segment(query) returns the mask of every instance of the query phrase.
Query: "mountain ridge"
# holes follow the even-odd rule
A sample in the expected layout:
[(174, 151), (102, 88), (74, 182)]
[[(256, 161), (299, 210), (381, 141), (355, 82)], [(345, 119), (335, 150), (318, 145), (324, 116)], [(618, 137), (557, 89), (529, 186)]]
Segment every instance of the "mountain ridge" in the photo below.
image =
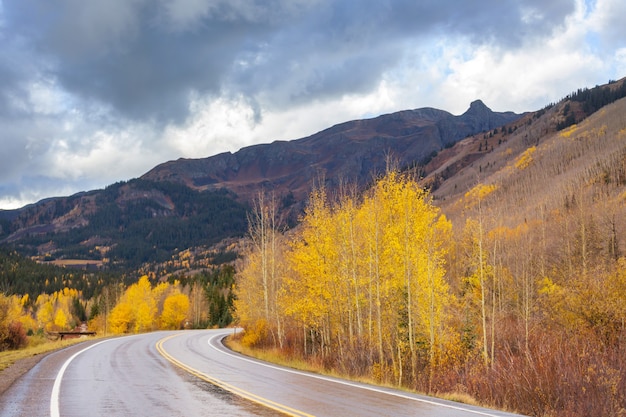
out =
[[(0, 211), (0, 243), (39, 261), (73, 259), (99, 260), (104, 268), (113, 267), (126, 271), (156, 268), (163, 272), (162, 265), (190, 248), (205, 262), (201, 248), (213, 247), (211, 259), (233, 259), (235, 247), (231, 244), (245, 234), (246, 212), (260, 191), (273, 191), (281, 213), (290, 215), (286, 222), (292, 226), (296, 224), (313, 183), (323, 180), (330, 190), (344, 183), (354, 183), (362, 190), (369, 186), (375, 176), (385, 171), (390, 160), (401, 169), (416, 168), (425, 188), (430, 188), (434, 199), (444, 206), (453, 204), (479, 180), (511, 164), (530, 146), (536, 145), (557, 131), (570, 127), (607, 104), (626, 96), (626, 78), (590, 89), (580, 89), (557, 103), (540, 110), (523, 114), (493, 112), (480, 100), (473, 101), (466, 112), (458, 116), (433, 108), (408, 110), (338, 124), (304, 138), (245, 147), (234, 153), (228, 152), (201, 159), (181, 159), (160, 164), (139, 178), (114, 184), (102, 190), (84, 191), (68, 197), (49, 198), (16, 210)], [(217, 242), (229, 242), (216, 248)]]
[[(272, 190), (281, 203), (281, 210), (290, 213), (288, 221), (293, 226), (305, 204), (313, 182), (324, 178), (327, 186), (334, 187), (343, 182), (354, 182), (362, 187), (370, 183), (373, 176), (385, 170), (390, 156), (402, 166), (421, 164), (445, 147), (449, 147), (465, 137), (522, 117), (512, 112), (494, 113), (481, 100), (475, 100), (463, 115), (455, 116), (444, 110), (425, 108), (390, 113), (367, 119), (347, 121), (300, 139), (248, 146), (233, 153), (228, 152), (200, 159), (181, 159), (160, 164), (137, 179), (110, 185), (103, 190), (84, 191), (68, 197), (49, 198), (16, 210), (0, 211), (0, 244), (12, 244), (23, 253), (40, 260), (52, 260), (68, 258), (106, 259), (108, 265), (127, 266), (165, 260), (174, 250), (197, 246), (209, 245), (228, 237), (242, 236), (246, 219), (245, 208), (261, 189)], [(216, 227), (208, 227), (198, 219), (208, 219), (206, 210), (227, 210), (223, 213), (210, 214)], [(183, 236), (184, 232), (194, 237)]]
[(260, 187), (271, 188), (283, 194), (291, 191), (299, 199), (305, 198), (310, 190), (311, 179), (321, 175), (334, 186), (339, 179), (354, 181), (361, 185), (369, 181), (373, 172), (379, 172), (385, 169), (387, 152), (402, 165), (419, 164), (444, 148), (452, 145), (464, 137), (514, 121), (523, 116), (510, 112), (493, 112), (480, 100), (473, 101), (468, 110), (460, 116), (455, 116), (446, 111), (427, 107), (419, 109), (401, 111), (366, 119), (354, 120), (338, 124), (306, 137), (289, 141), (276, 141), (269, 144), (251, 145), (233, 153), (227, 152), (205, 158), (181, 159), (162, 163), (145, 174), (140, 178), (153, 181), (168, 181), (183, 184), (191, 188), (202, 190), (226, 188), (241, 196), (243, 200), (249, 200)]

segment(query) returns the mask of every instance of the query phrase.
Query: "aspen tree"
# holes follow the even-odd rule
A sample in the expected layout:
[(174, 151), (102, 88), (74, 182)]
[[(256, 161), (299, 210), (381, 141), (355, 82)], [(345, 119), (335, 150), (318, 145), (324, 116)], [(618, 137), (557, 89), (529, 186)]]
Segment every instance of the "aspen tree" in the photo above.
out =
[(391, 305), (401, 303), (401, 315), (385, 326), (398, 332), (396, 340), (397, 364), (396, 374), (401, 379), (404, 350), (408, 348), (411, 373), (412, 379), (416, 378), (418, 353), (417, 348), (417, 338), (426, 337), (429, 358), (434, 362), (437, 341), (441, 336), (446, 308), (449, 302), (449, 289), (444, 279), (445, 271), (445, 236), (449, 235), (450, 225), (427, 200), (427, 195), (412, 178), (401, 176), (394, 172), (390, 172), (374, 186), (374, 201), (380, 201), (384, 227), (382, 233), (383, 258), (381, 272), (382, 283), (392, 300)]
[(109, 315), (109, 325), (113, 333), (124, 333), (129, 331), (138, 332), (151, 331), (155, 325), (157, 310), (157, 303), (152, 290), (152, 286), (147, 276), (143, 275), (135, 284), (129, 286)]
[(286, 279), (285, 297), (282, 303), (285, 313), (302, 323), (319, 335), (323, 354), (328, 350), (331, 307), (334, 302), (332, 296), (333, 288), (331, 267), (334, 255), (330, 221), (331, 211), (328, 205), (325, 189), (315, 189), (311, 194), (308, 207), (302, 220), (300, 232), (291, 243), (289, 258), (290, 267), (294, 274)]
[[(251, 244), (239, 274), (236, 286), (242, 301), (235, 301), (237, 316), (243, 325), (247, 327), (250, 333), (255, 329), (271, 332), (274, 345), (282, 347), (284, 340), (284, 334), (282, 318), (277, 309), (279, 295), (281, 286), (282, 246), (281, 237), (279, 233), (279, 222), (275, 198), (273, 194), (269, 197), (261, 191), (254, 202), (252, 211), (248, 217), (248, 233)], [(259, 300), (258, 294), (263, 295)]]
[[(370, 343), (375, 347), (377, 354), (377, 363), (384, 374), (383, 323), (383, 311), (382, 313), (383, 302), (381, 274), (382, 231), (384, 227), (381, 212), (381, 204), (379, 194), (374, 192), (367, 195), (358, 213), (359, 221), (364, 226), (364, 236), (366, 240), (368, 269), (369, 275), (369, 285), (368, 298), (369, 310), (368, 331)], [(375, 331), (376, 337), (373, 336)]]
[(430, 217), (427, 221), (428, 226), (425, 230), (424, 248), (420, 265), (420, 286), (421, 290), (420, 297), (424, 300), (420, 302), (421, 310), (421, 318), (422, 326), (428, 329), (429, 349), (429, 364), (432, 371), (436, 364), (437, 356), (445, 349), (446, 337), (446, 322), (448, 318), (447, 308), (451, 303), (451, 297), (448, 284), (445, 279), (445, 260), (451, 232), (451, 224), (444, 215), (437, 216), (437, 210), (430, 210)]
[(356, 190), (352, 188), (340, 195), (338, 205), (335, 209), (333, 222), (336, 226), (336, 230), (340, 267), (340, 274), (344, 277), (345, 287), (345, 293), (343, 297), (344, 308), (347, 313), (348, 337), (350, 348), (354, 348), (357, 340), (361, 340), (363, 336), (363, 288), (360, 257), (362, 241), (360, 234), (361, 230), (360, 220), (357, 216), (358, 210), (356, 198)]
[(487, 322), (487, 286), (488, 270), (485, 245), (485, 231), (483, 205), (483, 201), (485, 197), (494, 191), (496, 187), (492, 185), (479, 184), (465, 195), (468, 204), (468, 208), (473, 208), (476, 210), (477, 220), (467, 219), (466, 228), (471, 235), (473, 248), (472, 249), (476, 267), (475, 274), (477, 278), (480, 295), (481, 332), (482, 334), (482, 354), (485, 366), (489, 366), (489, 358), (487, 334), (488, 333)]
[(193, 328), (200, 328), (202, 324), (207, 321), (208, 309), (209, 308), (202, 283), (197, 282), (193, 282), (191, 286), (189, 297), (190, 305), (189, 310), (189, 314)]
[(163, 310), (161, 316), (161, 327), (165, 329), (171, 329), (173, 330), (178, 329), (184, 326), (184, 322), (187, 317), (189, 311), (190, 303), (188, 296), (178, 291), (175, 291), (164, 300)]

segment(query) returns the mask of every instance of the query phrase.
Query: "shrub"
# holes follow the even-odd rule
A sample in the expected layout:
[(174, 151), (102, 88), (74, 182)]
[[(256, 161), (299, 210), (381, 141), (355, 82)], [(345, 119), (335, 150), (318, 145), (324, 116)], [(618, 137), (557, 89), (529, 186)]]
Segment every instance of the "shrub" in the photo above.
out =
[(27, 337), (26, 332), (21, 322), (14, 321), (9, 324), (1, 333), (0, 340), (0, 351), (4, 350), (17, 349), (21, 348), (26, 346), (28, 340)]

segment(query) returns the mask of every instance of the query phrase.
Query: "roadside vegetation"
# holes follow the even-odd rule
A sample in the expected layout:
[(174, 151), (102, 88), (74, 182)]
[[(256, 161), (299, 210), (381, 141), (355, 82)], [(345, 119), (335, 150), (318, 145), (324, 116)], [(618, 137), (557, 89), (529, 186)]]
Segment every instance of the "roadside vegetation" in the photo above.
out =
[(28, 345), (20, 349), (14, 350), (6, 350), (0, 352), (0, 372), (12, 365), (17, 361), (27, 358), (43, 354), (60, 349), (85, 341), (85, 338), (80, 338), (61, 340), (51, 340), (40, 338), (30, 338)]
[(82, 324), (87, 324), (87, 328), (100, 336), (144, 332), (162, 329), (203, 328), (227, 326), (232, 320), (232, 309), (234, 277), (234, 268), (226, 265), (221, 267), (191, 275), (170, 276), (169, 280), (158, 281), (145, 275), (136, 282), (127, 286), (121, 283), (106, 285), (91, 298), (84, 297), (81, 291), (67, 287), (49, 294), (43, 293), (33, 299), (26, 295), (7, 295), (0, 292), (0, 360), (3, 368), (18, 358), (24, 357), (65, 346), (66, 341), (58, 341), (60, 331), (72, 331)]
[(625, 153), (616, 152), (624, 142), (624, 127), (616, 116), (614, 126), (582, 124), (571, 135), (560, 135), (513, 160), (498, 183), (479, 182), (459, 200), (439, 209), (410, 173), (389, 172), (361, 195), (346, 187), (334, 196), (321, 187), (313, 192), (299, 228), (283, 234), (272, 198), (259, 198), (250, 227), (250, 245), (239, 269), (235, 305), (239, 324), (245, 328), (239, 343), (250, 348), (277, 351), (291, 360), (307, 362), (323, 370), (446, 397), (473, 399), (482, 404), (535, 416), (620, 416), (626, 411), (626, 242), (621, 238), (626, 231), (626, 176)]

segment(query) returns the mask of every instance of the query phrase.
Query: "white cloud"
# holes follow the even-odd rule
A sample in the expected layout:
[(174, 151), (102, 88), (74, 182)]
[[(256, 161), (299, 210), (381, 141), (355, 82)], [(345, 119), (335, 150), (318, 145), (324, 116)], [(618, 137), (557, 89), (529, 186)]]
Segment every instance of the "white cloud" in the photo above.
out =
[(622, 0), (597, 0), (595, 6), (589, 18), (589, 28), (599, 34), (604, 44), (603, 47), (608, 50), (624, 46), (626, 42), (626, 26), (624, 23), (624, 16), (626, 16), (626, 3)]

